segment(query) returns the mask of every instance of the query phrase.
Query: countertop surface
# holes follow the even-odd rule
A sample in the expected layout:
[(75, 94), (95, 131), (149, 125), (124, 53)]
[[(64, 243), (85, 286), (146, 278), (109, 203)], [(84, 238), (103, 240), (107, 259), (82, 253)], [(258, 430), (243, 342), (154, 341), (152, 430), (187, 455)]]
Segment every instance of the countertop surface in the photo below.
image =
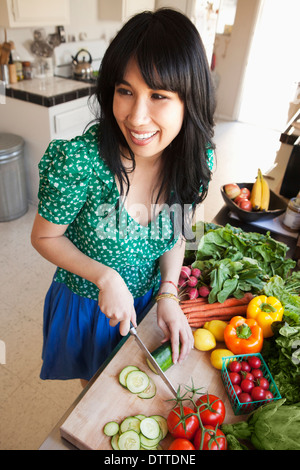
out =
[(31, 80), (25, 80), (9, 86), (6, 90), (6, 95), (12, 98), (18, 99), (43, 106), (49, 107), (83, 97), (84, 96), (88, 96), (94, 91), (94, 85), (89, 83), (54, 76), (41, 79), (39, 78), (35, 78)]

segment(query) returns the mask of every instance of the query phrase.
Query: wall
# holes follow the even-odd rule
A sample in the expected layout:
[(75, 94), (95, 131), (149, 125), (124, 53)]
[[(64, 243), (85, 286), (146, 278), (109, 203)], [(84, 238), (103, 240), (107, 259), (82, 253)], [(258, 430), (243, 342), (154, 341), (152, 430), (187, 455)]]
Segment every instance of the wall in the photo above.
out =
[(238, 116), (244, 76), (252, 39), (257, 18), (259, 11), (261, 0), (238, 0), (235, 20), (231, 35), (217, 35), (216, 37), (214, 50), (216, 58), (216, 65), (215, 72), (217, 88), (217, 103), (216, 116), (222, 119), (232, 120), (236, 120)]

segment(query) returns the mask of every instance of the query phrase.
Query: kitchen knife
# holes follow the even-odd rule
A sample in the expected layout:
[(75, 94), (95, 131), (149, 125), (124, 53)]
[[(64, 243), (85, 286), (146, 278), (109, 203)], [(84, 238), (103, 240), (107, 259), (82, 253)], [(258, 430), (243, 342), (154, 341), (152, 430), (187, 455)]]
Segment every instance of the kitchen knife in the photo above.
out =
[(140, 348), (144, 353), (147, 357), (147, 358), (154, 368), (157, 373), (163, 380), (175, 397), (177, 397), (177, 393), (175, 389), (156, 361), (147, 348), (138, 335), (136, 330), (134, 326), (130, 322), (130, 334), (135, 337), (135, 339), (137, 342)]

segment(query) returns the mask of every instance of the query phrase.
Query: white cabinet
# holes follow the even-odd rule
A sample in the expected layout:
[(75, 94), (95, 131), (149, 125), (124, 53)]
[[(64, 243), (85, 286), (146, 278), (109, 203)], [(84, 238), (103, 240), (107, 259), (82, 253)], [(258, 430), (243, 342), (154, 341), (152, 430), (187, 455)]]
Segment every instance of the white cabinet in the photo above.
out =
[(105, 0), (99, 0), (99, 19), (102, 20), (118, 21), (125, 22), (132, 16), (140, 12), (148, 10), (149, 11), (153, 11), (155, 8), (155, 0), (115, 0), (111, 1)]
[(11, 28), (56, 25), (65, 25), (70, 23), (70, 0), (0, 0), (0, 25), (4, 27)]

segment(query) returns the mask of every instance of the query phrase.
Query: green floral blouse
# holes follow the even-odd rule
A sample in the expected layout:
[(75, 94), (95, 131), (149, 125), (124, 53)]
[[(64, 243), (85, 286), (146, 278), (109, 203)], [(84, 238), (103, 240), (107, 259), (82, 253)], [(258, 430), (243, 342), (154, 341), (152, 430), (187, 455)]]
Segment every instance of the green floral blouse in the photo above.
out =
[[(160, 274), (159, 267), (159, 257), (174, 246), (178, 238), (174, 234), (173, 226), (168, 209), (163, 208), (157, 217), (146, 226), (141, 225), (134, 220), (122, 206), (119, 192), (113, 174), (99, 155), (98, 146), (98, 125), (93, 125), (83, 136), (79, 136), (69, 141), (63, 140), (54, 140), (50, 144), (39, 164), (40, 179), (38, 212), (45, 219), (56, 224), (68, 225), (65, 234), (79, 250), (88, 256), (114, 269), (122, 276), (134, 298), (140, 297), (153, 287), (158, 286)], [(55, 277), (56, 281), (64, 283), (76, 294), (97, 300), (99, 292), (98, 287), (89, 281), (58, 267)], [(211, 168), (213, 163), (213, 152), (208, 151), (208, 160)]]

